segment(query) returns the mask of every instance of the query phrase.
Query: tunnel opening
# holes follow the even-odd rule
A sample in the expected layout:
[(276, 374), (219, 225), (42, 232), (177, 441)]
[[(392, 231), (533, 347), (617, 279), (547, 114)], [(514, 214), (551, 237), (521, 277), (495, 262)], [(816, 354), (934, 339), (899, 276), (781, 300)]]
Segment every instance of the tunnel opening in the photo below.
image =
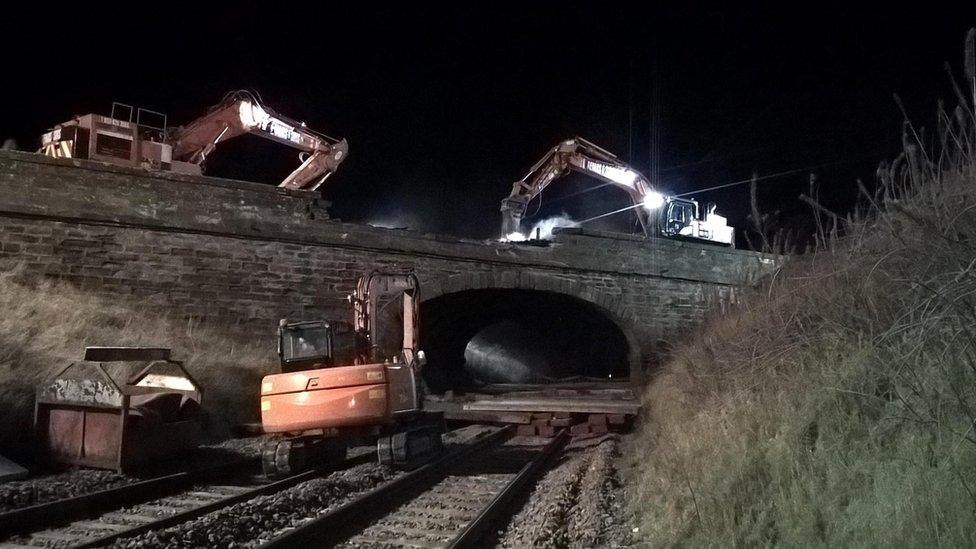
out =
[(422, 375), (428, 391), (432, 393), (485, 391), (495, 387), (519, 385), (530, 386), (581, 383), (627, 383), (631, 372), (630, 349), (627, 337), (607, 311), (587, 301), (565, 294), (543, 291), (515, 289), (475, 289), (442, 295), (421, 303), (421, 347), (429, 359)]

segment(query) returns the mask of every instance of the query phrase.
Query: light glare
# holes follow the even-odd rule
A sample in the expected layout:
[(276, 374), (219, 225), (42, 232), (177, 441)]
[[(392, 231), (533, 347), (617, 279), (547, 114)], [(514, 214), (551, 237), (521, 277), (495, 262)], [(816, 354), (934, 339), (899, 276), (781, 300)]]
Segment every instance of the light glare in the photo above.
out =
[(654, 191), (649, 191), (643, 198), (642, 202), (645, 209), (650, 210), (655, 210), (664, 205), (665, 200), (663, 195)]

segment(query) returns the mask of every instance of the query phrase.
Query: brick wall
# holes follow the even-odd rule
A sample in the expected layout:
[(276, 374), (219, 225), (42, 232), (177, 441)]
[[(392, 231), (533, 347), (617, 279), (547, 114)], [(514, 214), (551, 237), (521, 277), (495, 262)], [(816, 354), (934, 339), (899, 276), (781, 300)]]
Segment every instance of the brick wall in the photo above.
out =
[(150, 302), (177, 314), (267, 337), (279, 318), (347, 318), (347, 299), (359, 274), (380, 266), (413, 267), (419, 274), (425, 299), (470, 288), (522, 288), (567, 293), (599, 305), (626, 333), (634, 348), (634, 362), (645, 362), (657, 340), (681, 338), (717, 303), (731, 299), (736, 287), (752, 283), (775, 266), (777, 259), (750, 252), (673, 241), (573, 230), (562, 232), (550, 246), (489, 243), (330, 221), (315, 193), (286, 193), (270, 186), (224, 180), (158, 174), (79, 161), (56, 160), (23, 153), (0, 152), (0, 268), (20, 264), (40, 275), (62, 279), (97, 292)]

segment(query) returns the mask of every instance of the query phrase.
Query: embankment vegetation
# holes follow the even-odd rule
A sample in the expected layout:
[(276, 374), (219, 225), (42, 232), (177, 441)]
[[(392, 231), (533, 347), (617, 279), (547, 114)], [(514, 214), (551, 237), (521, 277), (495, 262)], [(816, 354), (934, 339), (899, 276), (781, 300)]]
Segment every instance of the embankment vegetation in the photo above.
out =
[(677, 350), (647, 389), (638, 496), (635, 504), (644, 541), (653, 546), (976, 546), (976, 127), (971, 94), (973, 52), (968, 51), (965, 83), (955, 89), (959, 107), (939, 110), (934, 141), (924, 138), (922, 130), (905, 123), (904, 152), (893, 162), (880, 167), (875, 191), (861, 185), (862, 207), (844, 218), (817, 209), (821, 229), (814, 249), (791, 260), (728, 313), (710, 320), (693, 341)]
[(167, 317), (165, 311), (148, 303), (130, 302), (91, 292), (57, 281), (41, 279), (21, 270), (0, 273), (0, 307), (4, 312), (0, 322), (0, 401), (4, 406), (4, 416), (0, 424), (0, 448), (27, 439), (32, 429), (35, 386), (72, 362), (82, 359), (86, 345), (140, 345), (170, 347), (176, 360), (181, 360), (205, 389), (204, 406), (208, 413), (208, 426), (212, 435), (221, 437), (236, 422), (256, 419), (258, 412), (257, 392), (262, 374), (277, 365), (272, 334), (263, 342), (248, 342), (242, 337), (236, 337), (233, 330), (202, 329), (187, 321)]

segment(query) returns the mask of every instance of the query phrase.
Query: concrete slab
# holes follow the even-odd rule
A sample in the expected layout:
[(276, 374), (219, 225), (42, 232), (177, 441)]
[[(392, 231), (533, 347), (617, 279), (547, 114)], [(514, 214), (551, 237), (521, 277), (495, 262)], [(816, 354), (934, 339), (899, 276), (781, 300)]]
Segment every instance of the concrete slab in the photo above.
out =
[(17, 480), (25, 478), (28, 476), (28, 470), (9, 459), (1, 455), (0, 456), (0, 482), (12, 480)]

